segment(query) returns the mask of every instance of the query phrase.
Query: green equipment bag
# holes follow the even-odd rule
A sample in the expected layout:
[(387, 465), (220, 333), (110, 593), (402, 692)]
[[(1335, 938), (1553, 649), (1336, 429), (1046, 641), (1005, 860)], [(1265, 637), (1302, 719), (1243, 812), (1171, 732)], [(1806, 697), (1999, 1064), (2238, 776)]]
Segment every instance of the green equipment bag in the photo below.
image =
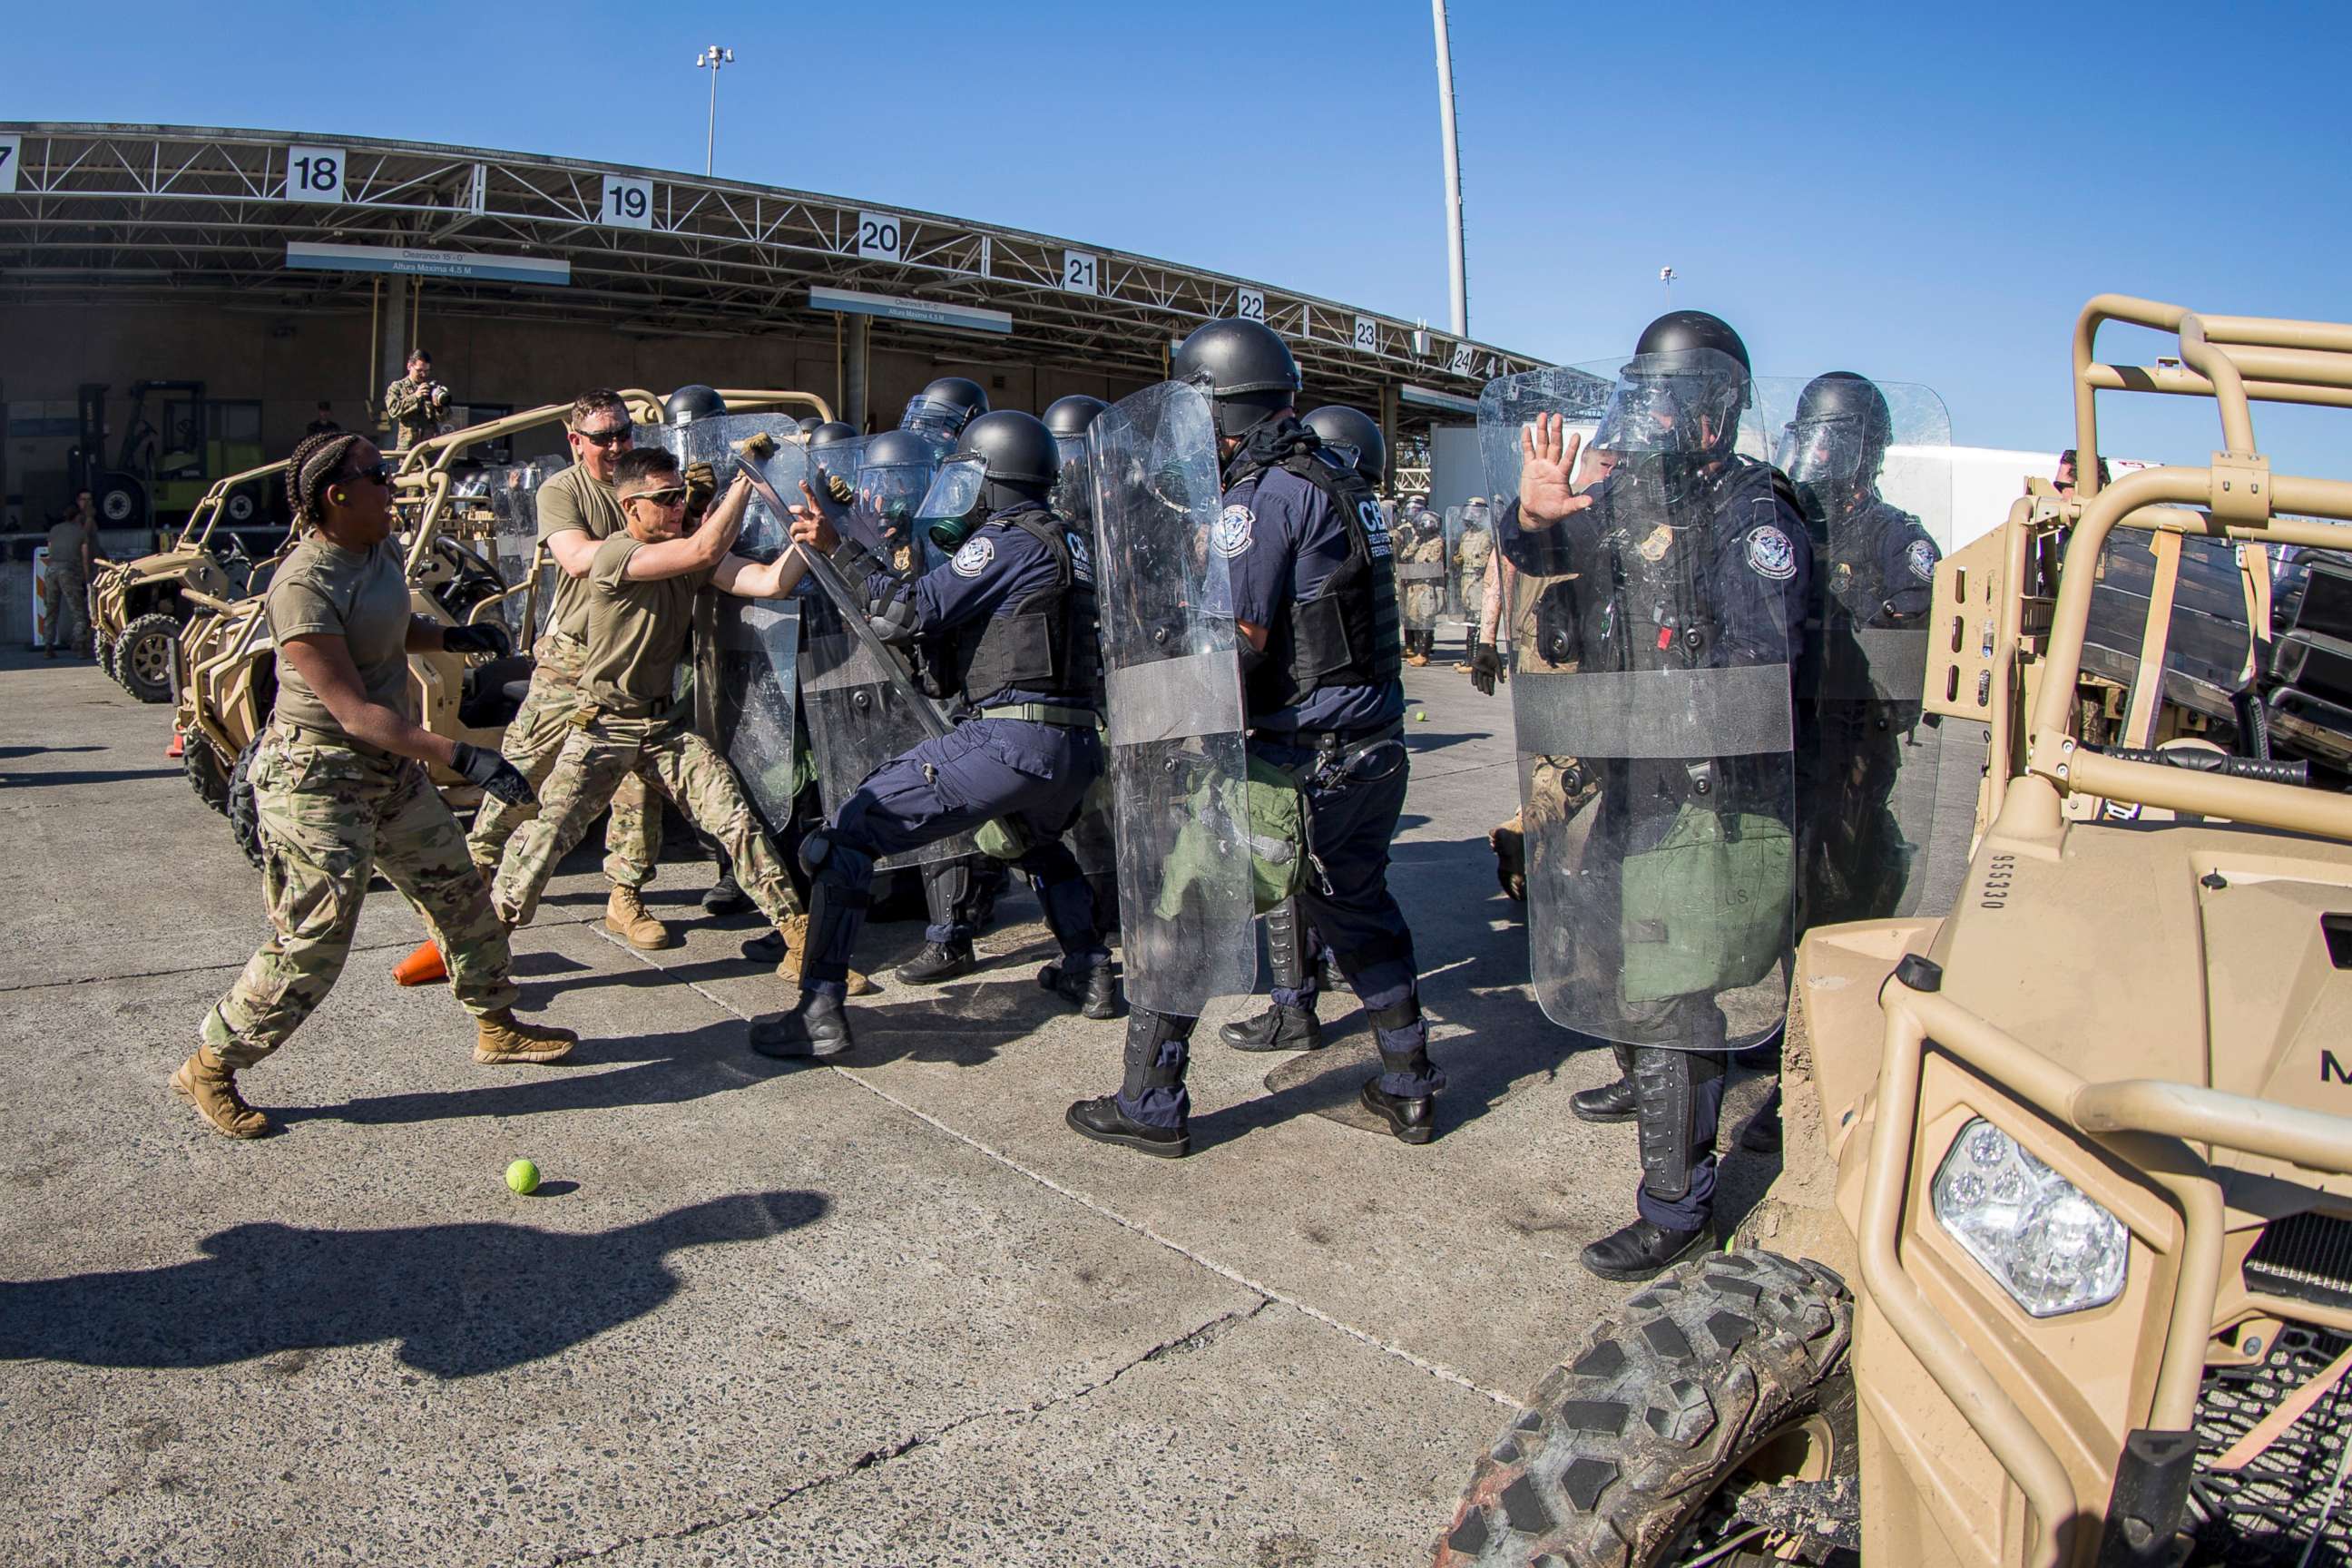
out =
[(1650, 1003), (1692, 994), (1717, 994), (1759, 983), (1782, 960), (1789, 938), (1794, 846), (1789, 826), (1768, 815), (1717, 813), (1685, 805), (1659, 845), (1626, 858), (1621, 915), (1623, 952), (1622, 993), (1627, 1003)]
[[(1295, 896), (1304, 883), (1307, 862), (1306, 812), (1303, 792), (1289, 774), (1253, 755), (1248, 760), (1244, 789), (1255, 907), (1261, 913)], [(1177, 837), (1155, 908), (1162, 919), (1176, 920), (1191, 886), (1204, 876), (1206, 868), (1230, 857), (1234, 847), (1218, 843), (1202, 823), (1244, 815), (1195, 809)]]

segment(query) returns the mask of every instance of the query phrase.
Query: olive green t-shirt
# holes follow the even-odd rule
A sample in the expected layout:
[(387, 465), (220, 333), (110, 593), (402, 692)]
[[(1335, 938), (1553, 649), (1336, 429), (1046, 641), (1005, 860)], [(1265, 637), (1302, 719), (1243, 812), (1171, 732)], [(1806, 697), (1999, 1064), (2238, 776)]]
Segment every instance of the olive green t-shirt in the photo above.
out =
[(715, 568), (653, 581), (631, 580), (625, 572), (628, 560), (643, 543), (624, 531), (607, 538), (596, 550), (589, 575), (588, 650), (582, 679), (591, 700), (600, 709), (625, 715), (642, 715), (674, 694), (676, 668), (690, 638), (696, 594), (712, 580)]
[[(267, 595), (266, 610), (272, 637), (278, 645), (303, 636), (334, 636), (344, 639), (368, 700), (411, 719), (405, 641), (412, 610), (398, 542), (388, 539), (364, 553), (345, 549), (314, 533), (304, 538), (275, 570)], [(276, 712), (290, 722), (337, 737), (346, 733), (289, 660), (279, 660)]]
[[(591, 540), (600, 542), (625, 531), (625, 518), (614, 487), (597, 480), (577, 462), (545, 482), (538, 492), (536, 503), (538, 539), (542, 545), (557, 532), (577, 530), (585, 532)], [(580, 638), (586, 637), (589, 605), (586, 580), (572, 577), (558, 568), (547, 627)]]
[(82, 583), (86, 577), (82, 563), (82, 545), (88, 534), (79, 519), (68, 518), (53, 524), (47, 534), (47, 573), (65, 583)]

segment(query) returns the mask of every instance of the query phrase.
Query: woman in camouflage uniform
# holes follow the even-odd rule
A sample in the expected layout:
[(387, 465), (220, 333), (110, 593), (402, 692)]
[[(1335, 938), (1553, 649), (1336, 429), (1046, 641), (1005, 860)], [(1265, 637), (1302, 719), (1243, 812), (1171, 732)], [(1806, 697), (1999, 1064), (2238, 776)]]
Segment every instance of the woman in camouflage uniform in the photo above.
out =
[(416, 908), (447, 957), (452, 991), (478, 1021), (478, 1063), (551, 1062), (571, 1051), (577, 1036), (515, 1020), (508, 942), (458, 826), (427, 773), (427, 763), (448, 766), (502, 800), (529, 801), (530, 784), (497, 752), (428, 732), (410, 720), (408, 651), (503, 652), (503, 630), (493, 626), (449, 627), (412, 616), (401, 551), (392, 542), (390, 468), (373, 443), (353, 433), (309, 437), (289, 461), (288, 493), (303, 537), (273, 574), (265, 607), (278, 658), (278, 697), (251, 769), (265, 856), (265, 889), (272, 932), (201, 1026), (202, 1043), (170, 1081), (219, 1132), (240, 1139), (265, 1135), (271, 1123), (242, 1099), (233, 1075), (275, 1051), (325, 997), (343, 967), (371, 874), (379, 868)]

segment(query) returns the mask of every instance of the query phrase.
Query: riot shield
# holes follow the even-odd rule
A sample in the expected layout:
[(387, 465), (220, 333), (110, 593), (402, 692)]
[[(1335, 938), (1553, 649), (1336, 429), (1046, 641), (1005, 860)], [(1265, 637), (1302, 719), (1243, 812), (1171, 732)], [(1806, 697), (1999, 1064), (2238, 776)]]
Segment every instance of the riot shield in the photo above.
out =
[(492, 516), (491, 549), (507, 591), (499, 608), (518, 653), (528, 649), (544, 626), (557, 583), (557, 570), (552, 559), (539, 547), (535, 498), (541, 484), (562, 469), (563, 464), (550, 461), (493, 467), (484, 471), (484, 496)]
[(934, 440), (909, 441), (904, 433), (887, 433), (862, 459), (856, 473), (856, 500), (835, 527), (855, 539), (891, 570), (904, 575), (918, 575), (940, 563), (939, 554), (919, 524), (919, 513), (937, 475), (941, 450)]
[(1798, 911), (1801, 928), (1946, 910), (1966, 864), (1977, 789), (1971, 750), (1946, 746), (1948, 725), (1922, 709), (1934, 571), (1950, 540), (1952, 481), (1948, 415), (1931, 388), (1836, 374), (1795, 385), (1770, 383), (1761, 391), (1768, 408), (1787, 408), (1774, 459), (1796, 491), (1815, 554), (1811, 606), (1798, 671), (1798, 797), (1801, 816)]
[[(720, 416), (660, 429), (663, 443), (686, 466), (706, 462), (712, 467), (722, 497), (731, 480), (730, 464), (744, 441), (763, 435), (773, 443), (773, 451), (755, 462), (757, 471), (787, 506), (802, 503), (801, 486), (807, 481), (814, 487), (807, 449), (801, 440), (795, 421), (779, 412)], [(762, 562), (774, 559), (789, 543), (790, 517), (779, 514), (768, 498), (755, 492), (733, 548), (734, 553)]]
[(1254, 989), (1256, 969), (1244, 711), (1223, 530), (1221, 475), (1211, 405), (1197, 387), (1171, 381), (1140, 391), (1100, 414), (1089, 427), (1096, 528), (1097, 605), (1106, 678), (1108, 772), (1113, 790), (1126, 991), (1134, 1004), (1164, 1014), (1196, 1017), (1209, 1000)]
[[(1751, 390), (1736, 360), (1696, 352), (1536, 371), (1488, 383), (1482, 396), (1478, 433), (1496, 501), (1496, 545), (1518, 570), (1507, 620), (1514, 668), (1510, 684), (1520, 758), (1531, 968), (1538, 1002), (1555, 1023), (1612, 1043), (1687, 1049), (1733, 1049), (1767, 1038), (1785, 1017), (1795, 857), (1790, 625), (1801, 623), (1802, 543), (1781, 528)], [(1555, 419), (1577, 446), (1573, 453), (1543, 443)]]
[(1391, 536), (1401, 622), (1408, 631), (1431, 631), (1445, 606), (1449, 554), (1442, 515), (1425, 510), (1400, 518), (1400, 531)]
[(796, 754), (795, 713), (798, 701), (797, 670), (802, 607), (798, 600), (743, 600), (723, 595), (718, 616), (718, 682), (714, 740), (741, 779), (751, 804), (772, 837), (782, 837), (792, 816), (801, 778)]
[(1447, 520), (1447, 554), (1450, 567), (1448, 613), (1467, 622), (1475, 632), (1483, 599), (1485, 570), (1493, 547), (1492, 516), (1486, 500), (1475, 498), (1458, 509), (1449, 509)]

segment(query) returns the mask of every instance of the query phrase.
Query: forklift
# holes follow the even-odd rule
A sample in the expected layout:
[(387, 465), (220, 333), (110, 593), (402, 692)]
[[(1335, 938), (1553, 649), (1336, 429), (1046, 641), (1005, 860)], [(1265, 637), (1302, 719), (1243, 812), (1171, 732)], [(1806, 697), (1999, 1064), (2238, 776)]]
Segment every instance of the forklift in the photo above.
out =
[[(70, 465), (79, 486), (91, 489), (102, 528), (164, 527), (191, 514), (216, 478), (258, 468), (262, 464), (261, 405), (257, 400), (211, 400), (202, 381), (142, 381), (132, 384), (126, 431), (110, 464), (106, 459), (108, 384), (83, 384), (79, 390), (79, 438)], [(226, 499), (225, 520), (233, 529), (257, 522), (269, 499), (259, 489), (246, 489)]]

